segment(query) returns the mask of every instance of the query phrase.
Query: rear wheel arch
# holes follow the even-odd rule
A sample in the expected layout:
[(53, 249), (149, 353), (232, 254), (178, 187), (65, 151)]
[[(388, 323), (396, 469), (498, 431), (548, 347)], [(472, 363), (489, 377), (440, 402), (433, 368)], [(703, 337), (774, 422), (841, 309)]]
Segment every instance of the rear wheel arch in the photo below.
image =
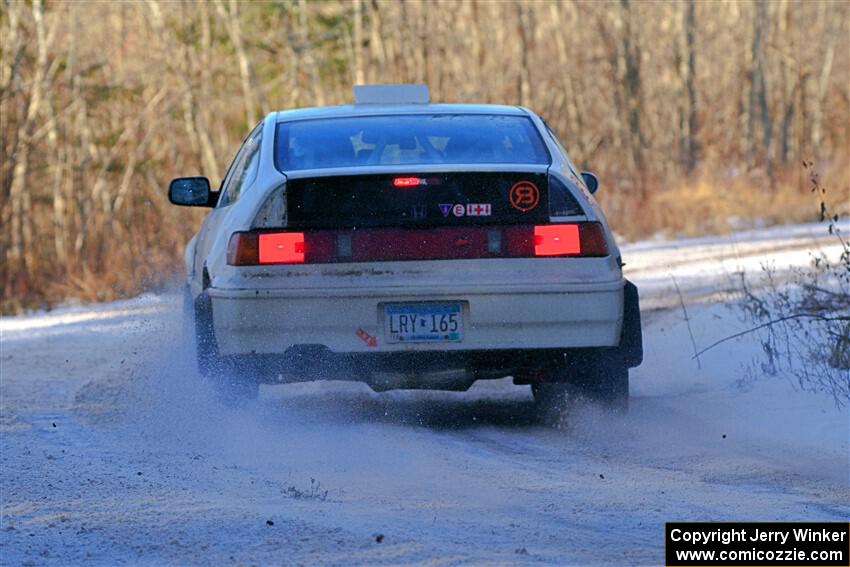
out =
[(259, 388), (258, 369), (252, 365), (231, 357), (225, 357), (220, 354), (213, 324), (213, 308), (211, 298), (205, 290), (194, 299), (187, 293), (185, 297), (185, 313), (187, 320), (184, 328), (194, 342), (198, 370), (201, 376), (212, 388), (217, 398), (227, 404), (236, 403), (257, 397)]

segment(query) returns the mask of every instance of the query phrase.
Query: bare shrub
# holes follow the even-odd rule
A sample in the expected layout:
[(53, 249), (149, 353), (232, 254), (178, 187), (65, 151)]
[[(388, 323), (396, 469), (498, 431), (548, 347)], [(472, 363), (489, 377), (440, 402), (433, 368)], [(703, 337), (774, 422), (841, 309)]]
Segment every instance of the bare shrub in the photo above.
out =
[(806, 268), (793, 270), (790, 278), (778, 278), (774, 266), (763, 266), (764, 285), (753, 287), (742, 274), (744, 298), (742, 304), (747, 320), (755, 325), (750, 331), (758, 334), (763, 352), (754, 365), (764, 374), (775, 375), (782, 371), (790, 372), (802, 390), (822, 392), (831, 395), (839, 408), (850, 402), (850, 245), (838, 226), (839, 214), (830, 214), (825, 201), (826, 190), (821, 184), (811, 162), (803, 162), (811, 184), (811, 191), (820, 197), (820, 217), (840, 245), (839, 259), (831, 258), (823, 250), (811, 251), (811, 264)]
[(300, 489), (294, 485), (287, 485), (282, 491), (285, 496), (291, 498), (301, 500), (312, 500), (325, 501), (328, 496), (328, 490), (323, 488), (320, 482), (313, 478), (311, 478), (309, 487), (305, 489)]

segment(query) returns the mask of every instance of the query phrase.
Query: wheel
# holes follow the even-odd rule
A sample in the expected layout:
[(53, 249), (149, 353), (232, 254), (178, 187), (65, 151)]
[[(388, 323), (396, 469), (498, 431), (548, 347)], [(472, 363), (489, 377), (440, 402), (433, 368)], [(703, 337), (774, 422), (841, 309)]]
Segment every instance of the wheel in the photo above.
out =
[(534, 399), (537, 418), (546, 424), (557, 425), (562, 422), (564, 416), (569, 415), (579, 398), (578, 393), (574, 385), (568, 382), (543, 382), (531, 384), (532, 394)]
[(230, 405), (237, 405), (243, 402), (256, 399), (259, 393), (259, 382), (252, 371), (245, 369), (240, 363), (217, 357), (208, 368), (207, 373), (204, 377), (213, 390), (217, 399), (223, 403)]
[(199, 374), (212, 389), (217, 399), (225, 403), (234, 403), (257, 398), (259, 390), (259, 382), (251, 365), (232, 357), (219, 356), (212, 319), (212, 307), (210, 297), (204, 293), (193, 301), (187, 287), (184, 296), (184, 315), (188, 320), (184, 325), (194, 340)]
[(582, 364), (576, 369), (575, 384), (581, 395), (591, 401), (596, 402), (618, 413), (627, 413), (629, 403), (629, 370), (625, 363), (615, 356), (602, 356)]
[(629, 400), (629, 370), (625, 363), (616, 356), (596, 356), (596, 357), (564, 363), (558, 370), (551, 373), (548, 381), (532, 383), (532, 392), (539, 415), (549, 421), (555, 416), (567, 413), (578, 403), (584, 400), (597, 403), (617, 413), (627, 413)]

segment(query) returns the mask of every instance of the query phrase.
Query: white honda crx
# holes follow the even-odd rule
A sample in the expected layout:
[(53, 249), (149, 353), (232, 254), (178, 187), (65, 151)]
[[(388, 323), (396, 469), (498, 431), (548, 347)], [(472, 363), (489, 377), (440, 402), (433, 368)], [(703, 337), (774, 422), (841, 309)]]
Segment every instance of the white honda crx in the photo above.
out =
[(169, 197), (173, 204), (213, 208), (186, 249), (186, 310), (196, 342), (200, 372), (228, 399), (256, 395), (259, 384), (324, 379), (360, 380), (377, 390), (408, 388), (465, 390), (476, 380), (512, 376), (516, 384), (530, 384), (539, 406), (550, 409), (582, 396), (621, 410), (628, 406), (628, 371), (643, 360), (637, 289), (623, 278), (620, 250), (594, 196), (598, 180), (591, 173), (578, 173), (558, 140), (540, 117), (520, 106), (430, 104), (425, 85), (355, 86), (355, 105), (300, 109), (271, 113), (251, 131), (236, 154), (218, 191), (212, 191), (206, 177), (183, 177), (170, 182)]

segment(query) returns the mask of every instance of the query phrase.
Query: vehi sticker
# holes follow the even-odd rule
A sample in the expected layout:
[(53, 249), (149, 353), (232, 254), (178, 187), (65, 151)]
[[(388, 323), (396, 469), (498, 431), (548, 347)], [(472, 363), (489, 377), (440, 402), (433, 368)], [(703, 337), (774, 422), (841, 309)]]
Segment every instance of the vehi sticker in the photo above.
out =
[(509, 197), (511, 205), (516, 209), (522, 212), (526, 212), (535, 208), (538, 204), (540, 195), (537, 186), (533, 183), (529, 181), (520, 181), (511, 188)]
[(470, 216), (492, 216), (492, 205), (489, 203), (469, 203), (465, 205), (460, 203), (456, 204), (439, 204), (438, 206), (444, 217), (448, 217), (450, 213), (457, 217)]
[(466, 216), (491, 216), (491, 204), (487, 203), (471, 203), (466, 205)]

